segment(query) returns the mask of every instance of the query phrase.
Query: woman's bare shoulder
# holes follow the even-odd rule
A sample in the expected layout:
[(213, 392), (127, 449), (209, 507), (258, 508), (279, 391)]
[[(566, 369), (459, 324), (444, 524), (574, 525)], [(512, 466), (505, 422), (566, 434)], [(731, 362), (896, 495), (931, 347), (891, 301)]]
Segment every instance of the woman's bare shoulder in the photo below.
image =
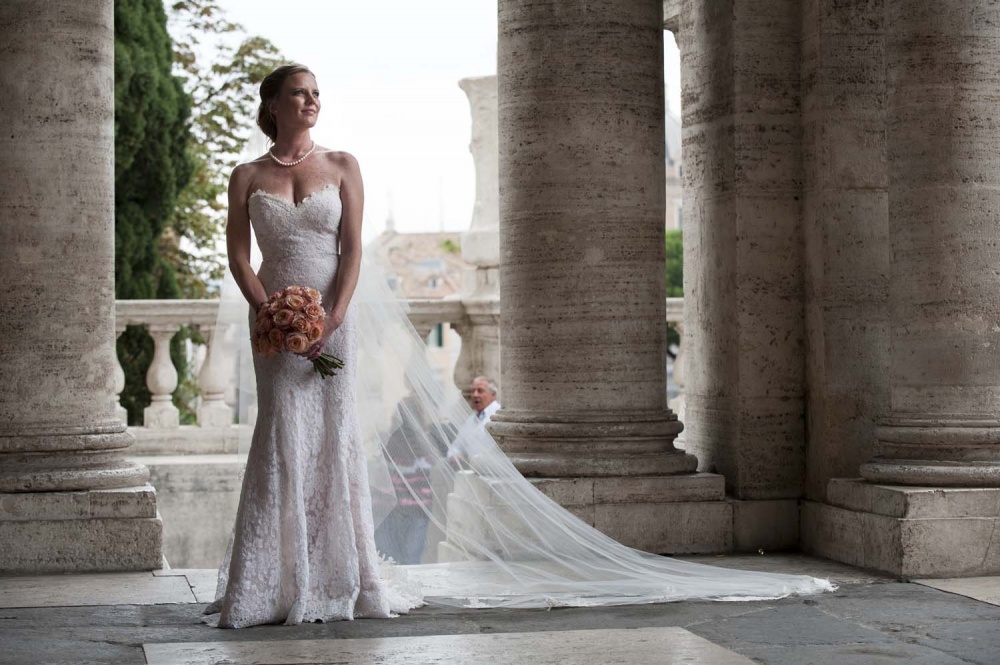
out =
[(239, 164), (232, 171), (230, 178), (231, 185), (246, 185), (254, 181), (261, 170), (263, 164), (262, 160), (268, 157), (265, 155), (257, 159)]

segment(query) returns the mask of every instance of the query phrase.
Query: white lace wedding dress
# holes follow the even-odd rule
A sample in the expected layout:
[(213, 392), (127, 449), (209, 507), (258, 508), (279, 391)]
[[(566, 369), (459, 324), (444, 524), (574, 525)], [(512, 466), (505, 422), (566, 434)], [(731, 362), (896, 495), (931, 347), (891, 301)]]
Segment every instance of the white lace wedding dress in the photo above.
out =
[[(209, 611), (220, 610), (219, 626), (230, 627), (363, 617), (383, 618), (410, 609), (417, 601), (392, 594), (380, 576), (378, 554), (375, 549), (373, 517), (355, 393), (357, 305), (349, 306), (343, 325), (332, 335), (324, 350), (346, 361), (339, 375), (322, 381), (307, 360), (289, 353), (253, 358), (258, 394), (258, 416), (248, 457), (233, 539), (220, 573), (216, 602)], [(250, 219), (264, 258), (258, 276), (268, 294), (293, 284), (318, 288), (325, 303), (333, 299), (341, 206), (339, 190), (331, 184), (296, 204), (263, 191), (254, 192), (249, 201)]]
[[(220, 614), (216, 626), (229, 627), (366, 617), (385, 618), (427, 602), (462, 607), (538, 607), (631, 604), (695, 599), (752, 600), (833, 589), (828, 582), (810, 577), (720, 569), (638, 551), (611, 540), (552, 501), (521, 476), (486, 431), (459, 428), (472, 412), (453, 385), (439, 381), (426, 360), (424, 343), (410, 325), (403, 304), (387, 289), (384, 276), (366, 262), (344, 324), (333, 334), (324, 350), (345, 360), (346, 368), (336, 376), (322, 381), (307, 360), (288, 353), (266, 358), (252, 357), (258, 408), (233, 537), (220, 570), (216, 599), (204, 612)], [(263, 259), (258, 274), (268, 294), (293, 284), (318, 288), (327, 303), (333, 297), (341, 207), (338, 188), (330, 184), (297, 204), (260, 190), (249, 198), (249, 215)], [(482, 452), (459, 469), (445, 461), (447, 445), (458, 437), (471, 437), (464, 447)], [(425, 533), (433, 534), (420, 557), (400, 565), (384, 560), (376, 549), (375, 524), (387, 555), (418, 550)], [(244, 300), (237, 306), (246, 356), (251, 314)]]

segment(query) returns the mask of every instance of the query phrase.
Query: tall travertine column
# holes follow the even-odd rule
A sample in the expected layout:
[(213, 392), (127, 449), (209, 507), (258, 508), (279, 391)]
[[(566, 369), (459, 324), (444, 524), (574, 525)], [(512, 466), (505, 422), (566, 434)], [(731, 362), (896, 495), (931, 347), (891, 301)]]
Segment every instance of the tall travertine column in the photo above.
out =
[(861, 468), (865, 478), (884, 484), (1000, 487), (1000, 195), (1000, 8), (995, 1), (971, 0), (942, 10), (939, 2), (886, 0), (888, 112), (889, 231), (892, 253), (890, 284), (891, 366), (891, 416), (878, 427), (877, 459)]
[(889, 399), (889, 246), (885, 127), (885, 34), (894, 28), (885, 24), (881, 0), (849, 5), (809, 0), (803, 7), (802, 60), (802, 146), (804, 182), (802, 200), (805, 298), (808, 447), (806, 461), (805, 497), (824, 502), (830, 478), (857, 478), (860, 466), (872, 457), (876, 423), (887, 414)]
[(113, 7), (111, 0), (34, 2), (17, 0), (0, 4), (0, 90), (0, 110), (5, 126), (0, 139), (0, 285), (0, 470), (0, 571), (149, 569), (161, 564), (161, 529), (146, 468), (124, 460), (124, 454), (133, 439), (116, 413), (115, 382), (114, 264)]
[(799, 64), (802, 3), (797, 0), (695, 0), (685, 3), (680, 22), (684, 176), (684, 249), (685, 449), (697, 456), (702, 468), (724, 474), (729, 495), (740, 500), (782, 500), (792, 516), (802, 488), (805, 444), (805, 342), (801, 216), (802, 162)]
[(468, 393), (472, 379), (478, 375), (486, 375), (500, 382), (499, 320), (498, 315), (499, 229), (498, 145), (497, 131), (497, 76), (462, 78), (458, 84), (468, 96), (472, 120), (470, 148), (476, 172), (476, 194), (470, 229), (461, 236), (462, 258), (472, 266), (464, 277), (462, 292), (458, 296), (462, 301), (468, 320), (452, 323), (462, 337), (461, 351), (455, 367), (455, 383), (461, 389)]
[(673, 447), (682, 425), (666, 405), (666, 347), (664, 264), (664, 100), (662, 3), (656, 0), (501, 0), (499, 6), (500, 268), (502, 339), (503, 408), (495, 415), (489, 428), (522, 472), (530, 476), (618, 476), (693, 471), (697, 460)]

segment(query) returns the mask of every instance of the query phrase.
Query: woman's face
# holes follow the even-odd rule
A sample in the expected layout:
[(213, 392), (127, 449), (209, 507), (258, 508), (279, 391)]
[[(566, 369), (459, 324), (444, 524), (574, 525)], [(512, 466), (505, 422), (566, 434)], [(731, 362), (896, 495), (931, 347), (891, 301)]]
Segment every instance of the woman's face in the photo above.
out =
[(296, 73), (286, 78), (279, 96), (271, 105), (276, 123), (280, 126), (295, 128), (312, 128), (316, 124), (321, 106), (318, 87), (315, 77), (308, 73)]

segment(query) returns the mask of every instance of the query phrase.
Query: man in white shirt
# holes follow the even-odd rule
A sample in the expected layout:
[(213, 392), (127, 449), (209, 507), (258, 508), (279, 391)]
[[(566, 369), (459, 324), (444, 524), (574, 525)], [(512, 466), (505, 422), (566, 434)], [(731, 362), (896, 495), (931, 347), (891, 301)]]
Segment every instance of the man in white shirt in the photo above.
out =
[(478, 436), (492, 416), (501, 406), (497, 398), (497, 386), (489, 377), (479, 376), (472, 381), (470, 403), (474, 412), (459, 429), (454, 441), (450, 444), (447, 455), (449, 461), (455, 463), (466, 462), (478, 453), (476, 442)]

